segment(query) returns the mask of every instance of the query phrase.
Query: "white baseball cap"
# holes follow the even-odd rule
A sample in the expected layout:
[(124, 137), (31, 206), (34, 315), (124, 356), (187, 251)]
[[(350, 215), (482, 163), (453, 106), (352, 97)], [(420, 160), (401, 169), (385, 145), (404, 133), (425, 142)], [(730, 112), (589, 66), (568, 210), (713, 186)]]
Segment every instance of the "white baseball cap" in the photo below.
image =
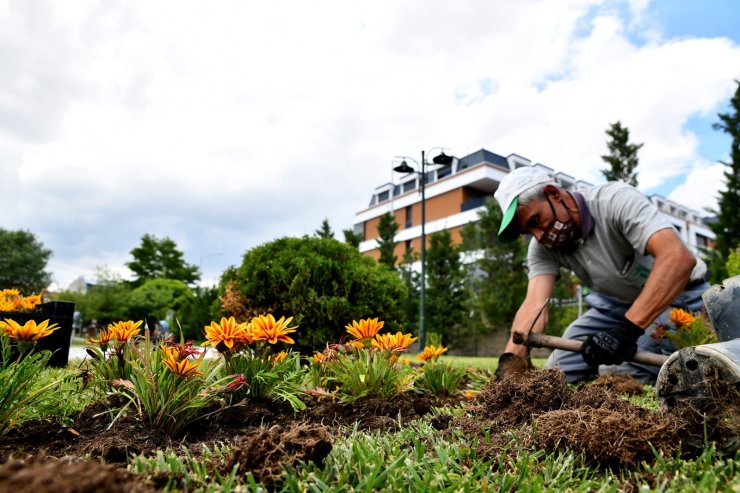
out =
[(546, 172), (531, 166), (524, 166), (514, 170), (504, 177), (494, 195), (500, 206), (503, 213), (503, 217), (498, 234), (499, 239), (505, 242), (513, 242), (520, 234), (515, 218), (519, 200), (519, 195), (525, 191), (537, 185), (554, 181)]

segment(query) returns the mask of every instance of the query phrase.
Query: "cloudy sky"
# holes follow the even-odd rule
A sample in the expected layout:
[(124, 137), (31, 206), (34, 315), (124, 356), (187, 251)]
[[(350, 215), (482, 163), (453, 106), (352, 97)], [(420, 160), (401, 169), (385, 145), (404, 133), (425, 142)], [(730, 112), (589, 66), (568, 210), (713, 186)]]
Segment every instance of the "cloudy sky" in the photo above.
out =
[(0, 228), (30, 230), (54, 253), (48, 268), (62, 288), (81, 275), (93, 280), (96, 268), (105, 266), (126, 276), (125, 264), (144, 233), (173, 238), (189, 262), (201, 267), (205, 281), (214, 281), (227, 266), (238, 264), (244, 251), (281, 236), (312, 234), (327, 217), (338, 238), (367, 204), (374, 188), (390, 180), (394, 155), (419, 157), (421, 150), (442, 146), (458, 158), (482, 148), (504, 155), (514, 153), (594, 183), (601, 182), (608, 124), (619, 120), (630, 129), (632, 141), (644, 143), (638, 168), (640, 187), (697, 209), (715, 205), (731, 140), (711, 127), (718, 112), (726, 112), (740, 76), (740, 4), (734, 0), (675, 1), (671, 0), (365, 1), (66, 1), (0, 0), (0, 169), (3, 209)]

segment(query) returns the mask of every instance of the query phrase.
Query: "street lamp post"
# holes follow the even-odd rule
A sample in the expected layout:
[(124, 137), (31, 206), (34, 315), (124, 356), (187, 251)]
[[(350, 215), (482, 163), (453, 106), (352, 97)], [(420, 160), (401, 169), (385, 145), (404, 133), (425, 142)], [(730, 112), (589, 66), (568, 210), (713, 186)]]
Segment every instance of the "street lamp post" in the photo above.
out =
[[(407, 174), (413, 172), (417, 172), (420, 178), (421, 210), (421, 234), (420, 239), (421, 243), (420, 247), (421, 259), (420, 296), (419, 340), (419, 346), (422, 351), (426, 344), (426, 244), (426, 198), (425, 194), (426, 172), (426, 154), (423, 149), (421, 152), (421, 165), (411, 158), (403, 158), (401, 164), (393, 168), (396, 172)], [(452, 163), (453, 158), (446, 155), (443, 150), (439, 155), (435, 156), (432, 160), (434, 164), (443, 165), (448, 165)], [(407, 163), (406, 159), (413, 161), (420, 169), (420, 171), (416, 171)]]

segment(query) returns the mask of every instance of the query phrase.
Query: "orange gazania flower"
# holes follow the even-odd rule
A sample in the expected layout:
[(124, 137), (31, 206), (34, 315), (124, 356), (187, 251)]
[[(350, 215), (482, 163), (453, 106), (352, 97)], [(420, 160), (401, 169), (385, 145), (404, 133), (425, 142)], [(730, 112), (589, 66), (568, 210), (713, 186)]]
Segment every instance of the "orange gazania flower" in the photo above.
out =
[(99, 334), (99, 339), (90, 338), (86, 338), (85, 342), (89, 344), (99, 344), (105, 351), (111, 339), (113, 339), (113, 335), (112, 331), (108, 330), (101, 330)]
[(348, 341), (345, 345), (346, 348), (352, 348), (357, 350), (361, 350), (365, 348), (365, 343), (361, 340), (351, 340), (353, 341)]
[(347, 332), (354, 336), (356, 339), (361, 340), (372, 339), (384, 325), (384, 321), (378, 321), (378, 318), (372, 319), (368, 318), (359, 321), (361, 322), (353, 321), (351, 325), (346, 325)]
[(228, 318), (222, 317), (220, 323), (211, 322), (210, 326), (204, 326), (205, 334), (207, 339), (203, 345), (211, 345), (221, 352), (233, 350), (243, 344), (247, 344), (251, 343), (252, 339), (248, 330), (247, 323), (237, 323), (233, 316)]
[(171, 356), (177, 359), (178, 361), (192, 356), (199, 357), (205, 353), (192, 346), (194, 342), (193, 340), (185, 342), (184, 344), (174, 344), (165, 342), (161, 347), (167, 357)]
[(58, 324), (49, 325), (49, 319), (46, 320), (37, 325), (34, 320), (29, 320), (23, 326), (11, 319), (4, 319), (7, 326), (3, 329), (6, 335), (21, 342), (32, 342), (47, 336), (59, 328)]
[(402, 352), (407, 350), (410, 344), (418, 339), (410, 334), (402, 334), (400, 331), (395, 334), (388, 334), (376, 335), (374, 339), (371, 342), (372, 347), (393, 352)]
[(250, 324), (252, 328), (252, 336), (255, 341), (264, 340), (271, 344), (276, 344), (279, 340), (288, 344), (293, 344), (294, 340), (286, 335), (296, 331), (297, 326), (293, 327), (288, 327), (293, 317), (286, 318), (284, 316), (276, 321), (272, 314), (258, 316), (253, 318)]
[(426, 361), (431, 359), (434, 360), (438, 359), (443, 353), (447, 352), (447, 348), (441, 346), (437, 348), (433, 345), (429, 345), (424, 348), (422, 353), (418, 354), (416, 358), (423, 361)]
[(669, 314), (670, 320), (676, 327), (687, 326), (692, 324), (697, 318), (680, 308), (675, 308), (670, 310)]
[(469, 390), (463, 390), (463, 394), (466, 400), (473, 400), (480, 392), (481, 391), (467, 389)]
[(0, 311), (15, 311), (20, 305), (20, 294), (19, 290), (15, 289), (5, 289), (0, 292)]
[(277, 363), (281, 361), (287, 357), (288, 353), (285, 351), (280, 351), (280, 352), (272, 356), (271, 359), (273, 363)]
[(31, 311), (35, 309), (37, 305), (39, 305), (42, 301), (41, 295), (35, 295), (24, 297), (20, 299), (20, 308), (24, 310)]
[(182, 377), (199, 376), (203, 374), (198, 370), (201, 360), (192, 361), (186, 358), (180, 359), (179, 356), (179, 351), (174, 350), (171, 352), (167, 353), (167, 355), (162, 361), (173, 373)]
[(312, 357), (313, 361), (316, 363), (322, 363), (328, 360), (329, 358), (328, 356), (321, 352), (316, 352)]
[(8, 312), (15, 311), (17, 306), (17, 303), (13, 300), (8, 300), (0, 299), (0, 311)]
[(111, 338), (115, 339), (120, 344), (125, 344), (130, 339), (140, 333), (140, 327), (143, 322), (142, 320), (136, 322), (130, 321), (121, 321), (114, 323), (108, 324), (108, 330), (111, 334)]

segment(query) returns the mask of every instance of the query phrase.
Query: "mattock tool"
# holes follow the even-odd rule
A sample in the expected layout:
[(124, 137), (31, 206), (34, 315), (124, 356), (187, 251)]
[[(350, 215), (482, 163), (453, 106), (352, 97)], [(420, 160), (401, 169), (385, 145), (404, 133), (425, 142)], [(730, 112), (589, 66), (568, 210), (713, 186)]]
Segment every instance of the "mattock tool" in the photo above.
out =
[[(514, 343), (530, 347), (556, 349), (580, 353), (583, 345), (583, 341), (547, 335), (539, 333), (533, 333), (532, 330), (551, 298), (548, 298), (539, 310), (534, 320), (526, 333), (514, 331), (512, 335), (512, 339)], [(654, 366), (662, 366), (667, 360), (669, 356), (648, 352), (636, 352), (634, 356), (629, 361)]]

